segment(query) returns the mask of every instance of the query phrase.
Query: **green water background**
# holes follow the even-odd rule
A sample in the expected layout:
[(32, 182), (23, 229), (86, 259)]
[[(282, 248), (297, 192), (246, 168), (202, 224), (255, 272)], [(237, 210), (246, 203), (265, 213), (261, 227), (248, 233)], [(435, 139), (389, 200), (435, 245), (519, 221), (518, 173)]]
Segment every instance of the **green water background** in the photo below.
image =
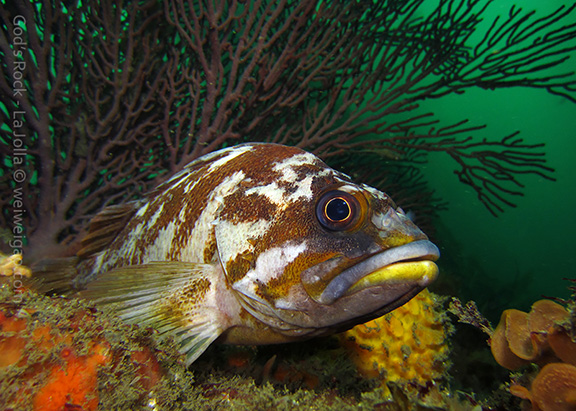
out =
[[(459, 182), (453, 172), (455, 164), (447, 155), (431, 155), (424, 174), (442, 199), (448, 202), (450, 209), (440, 212), (437, 237), (444, 261), (441, 265), (461, 299), (475, 299), (484, 313), (494, 322), (503, 308), (529, 309), (530, 305), (544, 295), (567, 298), (570, 294), (564, 277), (576, 278), (576, 104), (542, 90), (514, 88), (494, 91), (472, 90), (463, 94), (425, 102), (421, 107), (434, 112), (445, 125), (468, 117), (473, 125), (488, 124), (487, 128), (479, 132), (476, 136), (503, 137), (519, 129), (521, 137), (528, 143), (546, 143), (548, 165), (556, 169), (554, 176), (558, 181), (552, 183), (537, 176), (524, 176), (521, 180), (525, 185), (525, 196), (512, 199), (518, 204), (517, 208), (508, 208), (496, 219), (479, 202), (474, 191)], [(512, 4), (520, 5), (524, 10), (535, 10), (542, 16), (569, 2), (557, 0), (550, 0), (546, 2), (498, 0), (487, 11), (485, 21), (498, 14), (506, 16)], [(576, 52), (560, 70), (576, 70)]]

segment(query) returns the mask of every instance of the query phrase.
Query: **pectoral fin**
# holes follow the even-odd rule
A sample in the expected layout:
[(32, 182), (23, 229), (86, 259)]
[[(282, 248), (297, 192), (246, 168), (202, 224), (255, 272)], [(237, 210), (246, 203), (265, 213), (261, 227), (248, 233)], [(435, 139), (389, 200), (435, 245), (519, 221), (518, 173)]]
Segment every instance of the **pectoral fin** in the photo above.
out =
[(128, 266), (112, 270), (101, 275), (83, 291), (77, 294), (81, 297), (91, 300), (100, 305), (111, 304), (121, 318), (131, 323), (155, 328), (160, 334), (171, 335), (179, 342), (181, 352), (186, 355), (186, 363), (191, 364), (228, 327), (226, 317), (217, 306), (219, 288), (218, 281), (221, 274), (218, 267), (214, 265), (177, 262), (153, 262), (142, 265)]

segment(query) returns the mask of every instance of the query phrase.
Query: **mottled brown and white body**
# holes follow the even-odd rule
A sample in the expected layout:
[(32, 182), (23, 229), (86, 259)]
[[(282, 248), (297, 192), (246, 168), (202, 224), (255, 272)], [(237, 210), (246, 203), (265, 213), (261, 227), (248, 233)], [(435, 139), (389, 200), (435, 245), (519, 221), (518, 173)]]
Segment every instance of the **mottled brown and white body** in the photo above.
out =
[(297, 148), (271, 144), (244, 144), (212, 153), (193, 162), (140, 201), (107, 209), (94, 219), (77, 261), (74, 285), (81, 295), (98, 303), (115, 303), (120, 317), (132, 322), (155, 327), (159, 332), (174, 335), (191, 363), (218, 337), (222, 342), (241, 344), (262, 344), (292, 341), (339, 331), (388, 312), (407, 301), (436, 278), (438, 268), (432, 261), (438, 258), (438, 250), (386, 194), (365, 185), (354, 184), (349, 177), (330, 168), (316, 157)]

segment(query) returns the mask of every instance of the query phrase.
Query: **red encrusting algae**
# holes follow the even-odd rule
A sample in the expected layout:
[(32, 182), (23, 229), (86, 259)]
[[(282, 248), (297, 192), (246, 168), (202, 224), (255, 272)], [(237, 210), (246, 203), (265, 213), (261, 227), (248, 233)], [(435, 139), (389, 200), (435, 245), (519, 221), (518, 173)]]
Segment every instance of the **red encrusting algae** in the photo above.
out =
[(122, 325), (116, 320), (75, 300), (45, 297), (31, 293), (27, 293), (11, 302), (5, 297), (0, 305), (0, 369), (3, 391), (0, 395), (0, 402), (10, 409), (42, 411), (81, 410), (85, 411), (98, 410), (101, 398), (102, 389), (112, 392), (122, 385), (122, 378), (129, 380), (135, 401), (141, 403), (147, 401), (147, 395), (160, 380), (164, 372), (152, 349), (148, 348), (146, 339), (128, 335), (130, 327)]

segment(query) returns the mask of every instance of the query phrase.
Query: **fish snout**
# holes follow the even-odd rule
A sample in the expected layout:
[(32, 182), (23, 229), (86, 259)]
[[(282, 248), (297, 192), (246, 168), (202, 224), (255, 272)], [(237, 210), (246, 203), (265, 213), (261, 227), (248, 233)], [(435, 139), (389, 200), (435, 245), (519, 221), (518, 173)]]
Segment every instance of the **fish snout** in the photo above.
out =
[(395, 247), (421, 240), (427, 240), (428, 238), (399, 207), (397, 211), (390, 207), (386, 213), (375, 213), (372, 218), (372, 222), (376, 228), (385, 248)]

